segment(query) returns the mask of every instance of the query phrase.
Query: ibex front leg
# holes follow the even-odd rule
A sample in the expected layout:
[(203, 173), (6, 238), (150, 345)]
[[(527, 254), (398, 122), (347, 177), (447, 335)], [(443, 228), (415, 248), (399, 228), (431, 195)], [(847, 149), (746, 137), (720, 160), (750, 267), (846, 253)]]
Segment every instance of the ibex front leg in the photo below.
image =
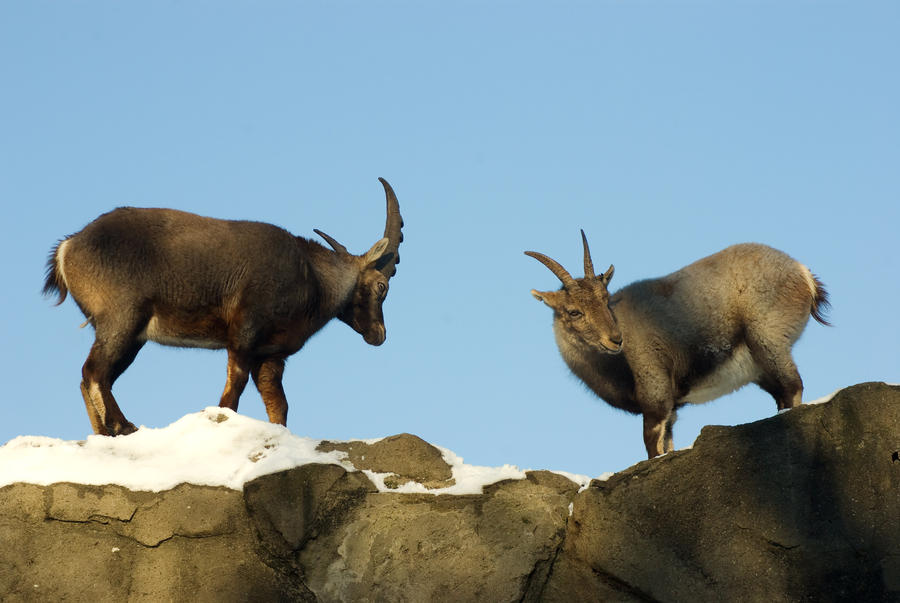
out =
[(225, 408), (237, 411), (239, 399), (249, 379), (251, 363), (247, 358), (239, 353), (229, 349), (228, 352), (227, 375), (225, 388), (220, 400), (219, 406)]
[(636, 397), (643, 416), (643, 436), (647, 452), (650, 459), (671, 451), (673, 447), (672, 432), (672, 426), (675, 420), (674, 395), (668, 385), (669, 378), (664, 368), (657, 366), (643, 366), (640, 370), (641, 379), (636, 385)]
[(666, 447), (667, 443), (666, 432), (668, 417), (649, 413), (645, 411), (643, 415), (643, 435), (646, 449), (648, 454), (648, 458), (651, 459), (667, 452)]
[(267, 413), (270, 422), (286, 425), (288, 406), (282, 385), (282, 379), (285, 363), (284, 358), (270, 358), (261, 362), (251, 373), (255, 384), (262, 397)]

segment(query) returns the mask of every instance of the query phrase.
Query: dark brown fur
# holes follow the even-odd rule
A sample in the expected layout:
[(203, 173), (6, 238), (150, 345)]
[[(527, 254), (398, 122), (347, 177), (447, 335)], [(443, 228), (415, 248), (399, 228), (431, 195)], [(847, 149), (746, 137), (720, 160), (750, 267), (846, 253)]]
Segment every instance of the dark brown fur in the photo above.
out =
[(78, 233), (63, 240), (51, 253), (43, 293), (58, 293), (58, 305), (70, 294), (96, 331), (95, 341), (82, 370), (82, 394), (95, 433), (114, 435), (132, 433), (136, 428), (126, 420), (110, 391), (114, 382), (126, 370), (147, 340), (182, 347), (226, 348), (228, 352), (227, 382), (219, 405), (234, 409), (249, 378), (253, 379), (263, 398), (270, 421), (286, 424), (287, 404), (281, 383), (285, 359), (300, 349), (311, 336), (336, 316), (359, 332), (371, 345), (380, 345), (385, 337), (382, 309), (389, 278), (395, 271), (402, 224), (394, 191), (383, 179), (389, 213), (384, 237), (362, 256), (353, 255), (325, 234), (334, 251), (268, 223), (218, 220), (171, 209), (118, 208), (99, 217)]

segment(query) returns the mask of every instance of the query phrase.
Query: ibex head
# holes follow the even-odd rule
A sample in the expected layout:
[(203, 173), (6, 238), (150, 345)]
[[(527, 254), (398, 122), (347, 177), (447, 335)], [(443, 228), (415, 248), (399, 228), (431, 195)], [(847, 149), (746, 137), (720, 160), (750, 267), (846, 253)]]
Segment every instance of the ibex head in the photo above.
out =
[(379, 346), (386, 340), (386, 334), (382, 306), (388, 292), (388, 281), (396, 272), (396, 265), (399, 261), (398, 248), (403, 239), (402, 231), (403, 221), (399, 211), (399, 204), (393, 189), (385, 179), (379, 178), (385, 190), (387, 210), (386, 225), (383, 238), (378, 241), (364, 254), (357, 256), (349, 253), (344, 246), (328, 235), (318, 230), (314, 230), (339, 254), (358, 264), (359, 268), (359, 276), (349, 302), (337, 317), (363, 336), (364, 340), (371, 345)]
[(560, 290), (543, 292), (532, 290), (531, 294), (554, 310), (555, 319), (564, 330), (578, 338), (588, 346), (607, 353), (618, 354), (622, 349), (622, 335), (616, 320), (609, 307), (610, 296), (607, 287), (614, 273), (614, 266), (610, 266), (606, 272), (600, 275), (595, 275), (586, 237), (582, 229), (581, 233), (584, 250), (584, 277), (576, 280), (556, 261), (540, 253), (529, 251), (524, 253), (541, 262), (559, 278), (563, 285)]

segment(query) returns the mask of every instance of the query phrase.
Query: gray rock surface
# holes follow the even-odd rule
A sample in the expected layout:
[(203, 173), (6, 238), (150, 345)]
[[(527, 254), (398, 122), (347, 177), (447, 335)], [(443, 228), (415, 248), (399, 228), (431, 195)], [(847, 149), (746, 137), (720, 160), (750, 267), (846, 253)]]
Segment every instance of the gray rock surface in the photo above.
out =
[[(379, 493), (365, 475), (333, 465), (307, 465), (249, 481), (243, 490), (183, 485), (162, 493), (135, 492), (116, 486), (14, 484), (0, 489), (0, 601), (625, 601), (900, 601), (900, 388), (870, 382), (841, 391), (830, 403), (806, 406), (750, 425), (704, 428), (693, 448), (638, 464), (581, 492), (568, 478), (542, 471), (491, 485), (479, 496)], [(447, 486), (449, 470), (429, 444), (405, 433), (371, 445), (360, 442), (322, 445), (345, 450), (356, 467), (395, 473), (398, 485), (409, 479)]]
[(593, 486), (576, 498), (573, 517), (558, 565), (567, 565), (568, 577), (548, 600), (565, 600), (580, 576), (583, 590), (610, 589), (614, 600), (710, 601), (733, 600), (789, 601), (900, 601), (900, 396), (900, 388), (876, 384), (865, 384), (842, 390), (829, 403), (803, 406), (768, 419), (734, 427), (705, 427), (692, 448), (640, 463)]

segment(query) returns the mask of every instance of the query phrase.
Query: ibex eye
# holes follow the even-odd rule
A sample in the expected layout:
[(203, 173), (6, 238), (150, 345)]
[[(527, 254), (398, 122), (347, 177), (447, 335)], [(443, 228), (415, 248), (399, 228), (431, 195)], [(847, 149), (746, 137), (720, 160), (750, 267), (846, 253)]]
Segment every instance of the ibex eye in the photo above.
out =
[(582, 316), (582, 312), (579, 310), (569, 310), (568, 313), (572, 318), (577, 318), (581, 316)]

